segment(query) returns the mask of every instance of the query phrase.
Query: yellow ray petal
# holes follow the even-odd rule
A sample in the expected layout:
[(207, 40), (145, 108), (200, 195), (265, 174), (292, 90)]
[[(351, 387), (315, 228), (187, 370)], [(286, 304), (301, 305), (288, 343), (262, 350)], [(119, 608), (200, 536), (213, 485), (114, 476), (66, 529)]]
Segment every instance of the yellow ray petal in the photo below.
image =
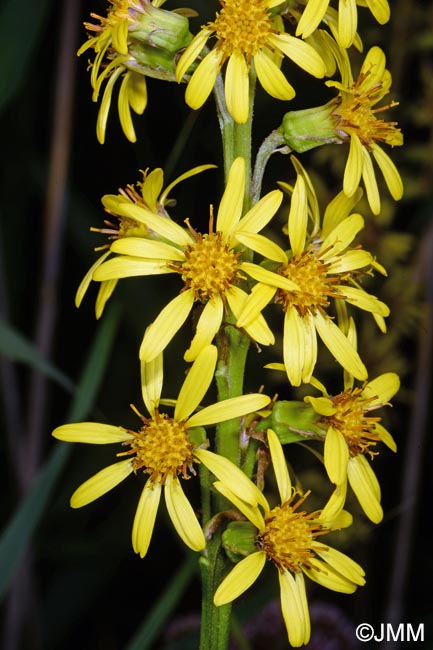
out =
[(352, 214), (338, 224), (335, 228), (323, 241), (321, 245), (320, 250), (325, 252), (321, 256), (321, 258), (327, 261), (338, 255), (348, 247), (359, 232), (364, 226), (364, 218), (359, 214)]
[(308, 643), (310, 636), (310, 622), (306, 597), (304, 579), (302, 573), (297, 573), (294, 577), (290, 571), (278, 571), (280, 589), (281, 607), (283, 616), (288, 634), (289, 641), (292, 647), (299, 647)]
[(141, 361), (150, 361), (162, 352), (185, 321), (189, 314), (194, 303), (194, 293), (192, 289), (188, 289), (169, 302), (167, 306), (162, 310), (155, 320), (147, 329), (141, 344), (139, 355)]
[(185, 261), (185, 255), (181, 250), (163, 242), (160, 242), (139, 237), (125, 237), (114, 242), (111, 246), (112, 252), (131, 256), (140, 257), (156, 260)]
[[(338, 257), (333, 260), (327, 262), (331, 264), (328, 268), (328, 273), (343, 273), (367, 267), (373, 262), (373, 258), (371, 254), (361, 249), (348, 250), (344, 255)], [(342, 291), (343, 295), (344, 291)]]
[(361, 455), (357, 455), (350, 459), (348, 465), (348, 480), (362, 508), (369, 519), (375, 523), (380, 523), (383, 517), (383, 512), (380, 503), (381, 494), (380, 491), (380, 486), (375, 474), (365, 456)]
[(351, 135), (350, 140), (350, 145), (348, 158), (346, 163), (343, 181), (343, 187), (344, 193), (350, 197), (354, 195), (359, 185), (363, 168), (363, 148), (359, 138), (355, 135)]
[(126, 256), (120, 256), (111, 259), (104, 263), (96, 269), (92, 277), (96, 281), (116, 280), (121, 278), (152, 275), (166, 274), (175, 272), (167, 266), (166, 262), (143, 260), (139, 258)]
[(399, 200), (402, 198), (404, 190), (401, 177), (395, 165), (388, 155), (376, 144), (373, 144), (373, 155), (382, 173), (388, 188), (394, 200)]
[[(237, 319), (237, 326), (242, 327), (253, 340), (262, 345), (273, 345), (275, 341), (275, 337), (261, 314), (259, 309), (258, 313), (246, 314), (248, 322), (240, 326)], [(226, 297), (235, 319), (239, 318), (248, 302), (248, 295), (238, 287), (231, 287), (226, 293)], [(270, 286), (270, 288), (265, 285), (256, 285), (256, 287), (260, 286), (265, 289), (269, 289), (273, 296), (276, 290)], [(258, 304), (252, 304), (250, 309), (256, 310)]]
[(351, 46), (355, 37), (357, 28), (357, 9), (355, 0), (339, 0), (338, 21), (338, 41), (342, 48), (347, 48)]
[[(287, 310), (284, 320), (284, 347), (283, 349), (284, 363), (289, 381), (294, 386), (298, 386), (302, 383), (306, 364), (309, 369), (316, 364), (314, 356), (315, 348), (317, 353), (317, 347), (305, 344), (310, 340), (310, 317), (301, 317), (293, 306), (292, 307)], [(307, 364), (306, 363), (306, 354), (313, 355), (313, 359), (309, 359)]]
[(270, 34), (268, 40), (270, 44), (280, 50), (300, 67), (310, 74), (318, 78), (322, 78), (325, 74), (326, 68), (324, 61), (312, 46), (305, 42), (286, 33), (280, 33), (278, 34)]
[(287, 256), (283, 250), (275, 243), (265, 236), (254, 233), (248, 233), (241, 231), (243, 232), (236, 232), (236, 238), (240, 243), (268, 259), (282, 263), (287, 263)]
[(254, 393), (227, 399), (204, 408), (189, 418), (188, 423), (188, 427), (205, 426), (214, 424), (255, 412), (260, 410), (269, 404), (271, 400), (268, 396), (257, 393)]
[(190, 245), (193, 241), (192, 237), (189, 232), (170, 219), (153, 213), (147, 209), (114, 195), (105, 195), (102, 199), (102, 203), (105, 208), (117, 215), (132, 219), (144, 224), (148, 229), (157, 233), (166, 240), (170, 241), (179, 246), (185, 246)]
[(314, 317), (317, 331), (322, 340), (339, 363), (356, 378), (362, 381), (367, 379), (368, 374), (366, 369), (357, 352), (335, 323), (330, 319), (317, 312)]
[(70, 504), (72, 508), (80, 508), (97, 499), (112, 489), (125, 479), (133, 470), (132, 461), (129, 459), (111, 465), (105, 468), (86, 481), (75, 491), (71, 497)]
[(206, 170), (217, 168), (217, 165), (211, 164), (203, 164), (195, 167), (182, 174), (169, 184), (162, 193), (159, 200), (162, 205), (165, 205), (168, 196), (172, 189), (178, 184), (189, 178), (190, 178)]
[(353, 287), (343, 286), (345, 287), (341, 287), (341, 291), (344, 296), (345, 301), (361, 309), (374, 313), (381, 315), (379, 316), (387, 317), (390, 312), (389, 307), (375, 297), (365, 292), (364, 290)]
[(170, 518), (179, 536), (188, 547), (195, 551), (200, 551), (204, 549), (206, 545), (204, 534), (191, 505), (185, 495), (179, 480), (177, 478), (172, 480), (168, 479), (164, 490), (165, 500)]
[(277, 436), (272, 429), (267, 429), (267, 438), (272, 461), (272, 465), (275, 473), (281, 503), (284, 503), (290, 499), (292, 495), (292, 486), (284, 453), (280, 442)]
[(263, 50), (259, 50), (254, 56), (254, 63), (257, 75), (260, 83), (269, 95), (277, 99), (284, 100), (290, 100), (294, 98), (295, 94), (295, 90), (287, 80), (285, 76), (280, 69), (268, 55)]
[(210, 51), (200, 63), (194, 72), (187, 86), (185, 96), (185, 101), (192, 109), (197, 110), (204, 104), (212, 91), (220, 68), (222, 56), (222, 51), (218, 49)]
[(291, 204), (288, 219), (288, 234), (293, 255), (299, 255), (304, 249), (307, 231), (308, 210), (306, 184), (303, 177), (298, 174), (291, 200)]
[(326, 527), (330, 528), (334, 528), (334, 522), (339, 523), (337, 519), (341, 513), (345, 503), (347, 491), (347, 480), (343, 484), (337, 485), (325, 506), (322, 510), (320, 516), (320, 521), (323, 522)]
[(381, 441), (389, 448), (394, 452), (398, 451), (397, 450), (397, 446), (392, 436), (380, 423), (375, 423), (374, 431), (379, 435)]
[(81, 422), (63, 425), (55, 429), (52, 434), (56, 439), (69, 442), (76, 442), (92, 444), (109, 444), (129, 440), (134, 437), (120, 427), (92, 422)]
[(101, 282), (95, 303), (95, 314), (97, 320), (102, 316), (106, 303), (111, 296), (116, 286), (118, 281), (114, 279), (115, 280), (110, 280)]
[(179, 59), (176, 68), (176, 80), (180, 82), (191, 65), (200, 54), (209, 37), (212, 33), (212, 30), (206, 29), (202, 29), (193, 39)]
[(263, 495), (258, 489), (256, 485), (246, 476), (240, 468), (224, 457), (204, 449), (195, 449), (194, 456), (201, 462), (225, 485), (230, 489), (236, 490), (236, 496), (254, 506), (260, 503), (267, 507), (267, 503)]
[(279, 190), (273, 190), (260, 199), (247, 213), (239, 222), (234, 237), (237, 237), (237, 231), (256, 233), (263, 229), (271, 220), (280, 206), (283, 198), (283, 193)]
[(314, 568), (309, 568), (303, 567), (303, 571), (310, 579), (327, 588), (337, 592), (350, 594), (356, 591), (358, 585), (350, 580), (346, 578), (332, 568), (331, 566), (315, 557), (311, 562)]
[(256, 280), (265, 284), (288, 291), (294, 291), (299, 290), (298, 285), (290, 280), (278, 274), (252, 263), (244, 262), (239, 267)]
[(304, 9), (296, 30), (296, 35), (306, 38), (315, 30), (323, 18), (326, 12), (329, 0), (309, 0), (309, 1)]
[(141, 494), (134, 519), (132, 531), (132, 545), (135, 553), (139, 554), (142, 559), (147, 553), (153, 532), (156, 517), (160, 501), (162, 487), (159, 483), (155, 483), (148, 479)]
[(370, 10), (374, 16), (378, 23), (382, 25), (388, 22), (390, 17), (390, 9), (389, 4), (387, 0), (367, 0), (367, 4)]
[(133, 125), (130, 106), (128, 94), (129, 79), (133, 73), (129, 70), (123, 77), (119, 90), (118, 97), (118, 111), (120, 123), (124, 134), (130, 142), (136, 142), (136, 137), (135, 130)]
[(345, 554), (331, 547), (315, 542), (311, 543), (317, 555), (323, 559), (328, 564), (345, 577), (351, 581), (361, 586), (365, 584), (365, 573), (361, 566)]
[(324, 462), (330, 481), (339, 486), (347, 481), (347, 466), (349, 458), (349, 451), (347, 443), (340, 431), (330, 425), (326, 435), (324, 447)]
[(266, 555), (261, 550), (248, 556), (236, 564), (229, 574), (225, 578), (219, 586), (214, 595), (214, 605), (220, 606), (233, 601), (243, 593), (253, 584), (260, 574), (266, 561)]
[[(333, 404), (331, 399), (327, 397), (317, 397), (307, 396), (303, 398), (305, 402), (311, 403), (315, 411), (319, 414), (328, 417), (332, 415), (337, 411)], [(316, 382), (311, 381), (310, 383), (314, 385)]]
[(140, 115), (143, 113), (147, 105), (147, 91), (146, 78), (141, 74), (132, 72), (132, 73), (128, 81), (128, 100), (130, 105), (134, 112)]
[(244, 54), (240, 52), (233, 52), (229, 58), (226, 71), (225, 80), (225, 96), (228, 110), (234, 121), (240, 124), (246, 123), (249, 111), (249, 74)]
[[(228, 485), (219, 481), (213, 483), (214, 488), (216, 489), (232, 503), (250, 522), (254, 524), (259, 531), (264, 531), (265, 527), (264, 519), (257, 505), (254, 506), (238, 497), (236, 493), (231, 490)], [(270, 509), (266, 502), (265, 513), (267, 514)]]
[(217, 348), (213, 345), (207, 345), (200, 353), (189, 370), (187, 375), (180, 390), (176, 404), (174, 415), (175, 420), (179, 422), (186, 420), (197, 407), (206, 393), (213, 379), (217, 361)]
[(224, 306), (221, 297), (218, 295), (212, 297), (206, 304), (198, 320), (196, 328), (196, 332), (190, 346), (184, 355), (185, 361), (190, 362), (194, 361), (201, 350), (206, 346), (210, 344), (221, 326), (223, 316)]
[(358, 188), (354, 194), (350, 197), (343, 192), (338, 193), (327, 206), (323, 217), (322, 230), (322, 235), (324, 238), (344, 219), (349, 216), (350, 213), (362, 197), (363, 193), (362, 189)]
[(369, 153), (364, 147), (362, 151), (363, 155), (363, 161), (362, 176), (364, 183), (369, 204), (373, 214), (377, 215), (380, 214), (381, 204), (379, 191), (372, 161)]
[(263, 309), (272, 299), (275, 294), (277, 289), (268, 285), (260, 284), (256, 284), (253, 288), (249, 296), (243, 292), (240, 294), (230, 291), (227, 296), (229, 300), (232, 293), (237, 296), (239, 303), (234, 310), (230, 302), (229, 303), (234, 315), (238, 317), (237, 326), (242, 328), (250, 324), (256, 319)]
[(163, 355), (161, 353), (149, 362), (140, 362), (141, 372), (141, 384), (143, 401), (149, 413), (153, 416), (158, 407), (162, 389), (163, 379)]
[(216, 224), (216, 230), (227, 236), (235, 227), (241, 217), (244, 198), (245, 184), (245, 160), (241, 157), (237, 157), (232, 164), (229, 172), (226, 187), (219, 206)]
[(98, 267), (103, 263), (110, 254), (110, 251), (108, 251), (98, 258), (86, 273), (77, 290), (75, 298), (75, 305), (77, 308), (80, 306), (86, 292), (93, 278), (93, 274)]

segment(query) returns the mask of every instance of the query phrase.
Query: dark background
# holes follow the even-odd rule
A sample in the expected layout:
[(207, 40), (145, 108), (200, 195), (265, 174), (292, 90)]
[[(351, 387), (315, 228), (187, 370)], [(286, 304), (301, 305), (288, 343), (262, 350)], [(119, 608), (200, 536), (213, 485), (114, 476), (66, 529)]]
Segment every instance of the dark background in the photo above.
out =
[[(101, 322), (94, 319), (94, 286), (78, 311), (74, 306), (75, 289), (95, 258), (94, 247), (105, 242), (88, 228), (102, 225), (101, 196), (140, 179), (138, 169), (164, 167), (167, 183), (193, 165), (223, 162), (212, 98), (195, 114), (184, 105), (183, 88), (149, 79), (149, 103), (144, 115), (135, 119), (138, 142), (129, 144), (121, 132), (113, 100), (104, 147), (96, 143), (95, 126), (98, 105), (92, 103), (85, 55), (78, 59), (74, 54), (86, 37), (82, 23), (92, 11), (103, 15), (105, 3), (43, 0), (23, 5), (8, 0), (0, 7), (0, 117), (1, 121), (0, 280), (1, 349), (0, 454), (1, 527), (0, 554), (1, 633), (4, 650), (46, 649), (196, 648), (200, 595), (199, 581), (162, 510), (148, 556), (142, 561), (131, 550), (130, 533), (141, 484), (131, 479), (90, 506), (74, 512), (68, 506), (70, 494), (84, 480), (113, 460), (111, 449), (61, 445), (50, 438), (50, 431), (79, 412), (79, 418), (138, 426), (128, 404), (141, 405), (137, 350), (144, 324), (151, 321), (175, 290), (166, 277), (151, 283), (139, 278), (121, 282)], [(383, 214), (375, 220), (364, 203), (361, 210), (366, 219), (365, 244), (389, 270), (389, 278), (373, 284), (376, 294), (391, 306), (388, 336), (378, 335), (368, 319), (362, 319), (360, 349), (372, 377), (392, 369), (402, 376), (402, 388), (385, 420), (398, 444), (397, 456), (385, 449), (373, 463), (382, 485), (385, 518), (379, 526), (372, 526), (360, 513), (356, 524), (335, 542), (366, 568), (367, 585), (351, 597), (335, 594), (309, 583), (314, 633), (310, 648), (356, 648), (353, 624), (383, 622), (425, 624), (425, 647), (433, 647), (431, 521), (431, 351), (433, 162), (433, 10), (431, 2), (395, 0), (390, 24), (379, 29), (366, 9), (359, 8), (365, 51), (374, 43), (384, 47), (393, 76), (392, 98), (401, 102), (393, 112), (405, 135), (405, 148), (392, 153), (405, 181), (405, 198), (395, 205), (383, 190)], [(249, 644), (238, 648), (287, 647), (285, 633), (280, 626), (275, 575), (269, 566), (257, 588), (236, 604), (237, 625), (245, 628)], [(207, 227), (210, 204), (218, 205), (222, 189), (222, 173), (209, 171), (178, 186), (173, 193), (178, 203), (172, 215), (180, 220), (188, 216), (199, 230)], [(339, 191), (346, 150), (330, 146), (304, 154), (301, 160), (314, 178), (322, 207)], [(272, 100), (259, 88), (254, 123), (254, 148), (280, 121), (287, 106)], [(293, 445), (287, 455), (304, 482), (320, 491), (324, 474), (311, 453)], [(292, 103), (293, 109), (325, 103), (331, 96), (319, 81), (303, 92), (309, 80), (291, 66), (290, 75), (300, 94)], [(247, 390), (254, 390), (265, 380), (267, 390), (288, 398), (303, 396), (290, 392), (278, 377), (258, 375), (263, 362), (254, 353), (248, 367)], [(274, 155), (265, 174), (264, 192), (274, 188), (276, 180), (293, 181), (294, 175), (287, 157)], [(165, 396), (175, 396), (181, 384), (177, 373), (182, 345), (178, 337), (166, 361)], [(153, 636), (147, 627), (137, 645), (132, 642), (143, 621), (154, 622)], [(218, 4), (195, 1), (188, 5), (211, 13)], [(192, 25), (195, 32), (208, 17), (203, 13)], [(334, 380), (334, 372), (324, 359), (324, 375)]]

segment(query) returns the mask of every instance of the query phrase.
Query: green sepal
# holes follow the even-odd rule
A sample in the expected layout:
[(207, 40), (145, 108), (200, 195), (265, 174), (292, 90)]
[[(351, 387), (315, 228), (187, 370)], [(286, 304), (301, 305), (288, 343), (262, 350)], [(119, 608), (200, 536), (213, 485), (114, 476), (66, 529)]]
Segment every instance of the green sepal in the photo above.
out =
[(155, 7), (149, 3), (146, 7), (143, 13), (137, 13), (135, 17), (135, 22), (129, 29), (129, 35), (130, 39), (148, 46), (156, 51), (160, 50), (168, 54), (174, 55), (180, 50), (186, 48), (192, 39), (192, 35), (189, 30), (189, 22), (186, 17), (178, 13)]
[(234, 563), (236, 563), (257, 550), (256, 544), (257, 528), (248, 521), (236, 521), (230, 522), (222, 534), (222, 544), (229, 559)]
[(279, 130), (282, 132), (286, 144), (293, 150), (299, 153), (302, 153), (325, 144), (334, 143), (341, 143), (342, 139), (337, 130), (337, 124), (336, 120), (332, 115), (335, 105), (335, 100), (332, 100), (326, 104), (318, 107), (289, 112), (284, 115), (282, 123)]
[(207, 437), (206, 431), (204, 427), (193, 427), (188, 430), (188, 434), (191, 441), (195, 446), (196, 448), (202, 446), (205, 441), (206, 441)]
[(273, 429), (282, 444), (286, 444), (301, 441), (301, 440), (323, 438), (325, 431), (319, 426), (320, 417), (310, 404), (300, 401), (288, 401), (282, 400), (274, 403), (271, 415), (267, 418), (260, 421), (254, 430), (259, 431), (265, 431), (269, 428)]

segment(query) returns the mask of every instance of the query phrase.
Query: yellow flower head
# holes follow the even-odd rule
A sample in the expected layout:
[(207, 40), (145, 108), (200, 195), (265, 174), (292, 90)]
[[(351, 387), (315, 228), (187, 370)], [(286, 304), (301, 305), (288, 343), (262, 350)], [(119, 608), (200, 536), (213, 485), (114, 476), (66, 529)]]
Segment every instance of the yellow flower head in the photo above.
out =
[(204, 26), (194, 38), (180, 58), (176, 70), (176, 76), (179, 83), (189, 72), (189, 68), (199, 56), (209, 39), (214, 36), (217, 42), (210, 52), (206, 53), (189, 80), (185, 98), (188, 105), (194, 109), (200, 108), (206, 100), (214, 87), (217, 76), (227, 60), (227, 67), (225, 77), (225, 98), (229, 112), (236, 123), (244, 123), (248, 120), (250, 83), (249, 70), (253, 65), (261, 85), (272, 97), (282, 100), (289, 100), (294, 97), (295, 91), (279, 68), (285, 55), (309, 73), (319, 78), (325, 75), (325, 64), (313, 47), (301, 40), (284, 32), (281, 19), (272, 17), (271, 10), (280, 3), (279, 0), (220, 0), (222, 7), (213, 21)]
[(220, 479), (237, 486), (244, 499), (255, 501), (257, 497), (251, 484), (242, 471), (226, 459), (200, 447), (193, 439), (193, 428), (211, 425), (259, 410), (269, 404), (270, 398), (261, 394), (250, 394), (222, 401), (204, 408), (193, 414), (205, 394), (213, 378), (217, 360), (217, 349), (213, 346), (207, 346), (196, 359), (187, 376), (176, 400), (173, 417), (159, 411), (163, 374), (161, 354), (151, 364), (142, 364), (142, 393), (149, 417), (138, 414), (142, 421), (142, 427), (137, 431), (99, 423), (86, 422), (63, 425), (53, 431), (53, 436), (61, 441), (101, 444), (121, 443), (126, 450), (116, 454), (127, 458), (105, 468), (81, 485), (71, 497), (71, 507), (77, 508), (87, 505), (113, 488), (131, 474), (142, 472), (148, 476), (139, 501), (132, 530), (132, 542), (134, 551), (142, 557), (147, 553), (162, 492), (164, 492), (168, 513), (177, 532), (186, 545), (198, 552), (205, 547), (205, 538), (193, 509), (183, 491), (180, 479), (186, 479), (195, 474), (194, 464), (201, 462)]
[(98, 101), (102, 86), (106, 82), (97, 121), (96, 129), (98, 141), (103, 144), (105, 140), (106, 125), (111, 103), (114, 86), (119, 78), (123, 77), (118, 96), (118, 112), (121, 125), (125, 136), (132, 142), (137, 141), (131, 115), (131, 109), (138, 114), (142, 114), (147, 106), (147, 89), (145, 76), (149, 76), (174, 81), (174, 59), (177, 51), (185, 47), (191, 39), (186, 16), (187, 11), (171, 12), (159, 9), (166, 0), (109, 0), (111, 5), (106, 17), (91, 14), (100, 24), (85, 23), (88, 32), (97, 34), (88, 39), (78, 51), (78, 56), (90, 49), (94, 49), (95, 57), (91, 67), (91, 85), (93, 89), (93, 102)]
[[(390, 17), (390, 8), (387, 0), (339, 0), (338, 5), (338, 16), (337, 23), (338, 27), (335, 36), (340, 46), (346, 48), (350, 47), (355, 40), (358, 20), (357, 5), (362, 6), (367, 6), (375, 18), (381, 25), (387, 23)], [(303, 0), (306, 5), (297, 27), (296, 34), (305, 38), (311, 35), (323, 19), (328, 22), (329, 0)]]
[(381, 205), (379, 192), (373, 167), (371, 155), (379, 166), (392, 197), (397, 201), (403, 197), (403, 184), (399, 173), (391, 159), (381, 148), (380, 144), (398, 146), (403, 144), (403, 136), (396, 122), (387, 122), (377, 116), (384, 111), (397, 105), (396, 101), (379, 107), (377, 105), (389, 92), (391, 84), (391, 75), (385, 67), (386, 61), (383, 51), (377, 47), (372, 47), (366, 56), (357, 80), (353, 81), (349, 60), (345, 51), (341, 51), (338, 61), (342, 77), (342, 82), (327, 81), (327, 85), (337, 87), (340, 92), (333, 104), (331, 118), (335, 123), (335, 130), (342, 142), (350, 142), (350, 147), (344, 175), (343, 185), (344, 191), (348, 196), (352, 196), (358, 187), (362, 176), (371, 210), (375, 214), (379, 214)]
[[(133, 205), (139, 206), (158, 215), (168, 218), (166, 207), (176, 204), (174, 200), (168, 197), (171, 190), (179, 183), (201, 172), (215, 167), (215, 165), (203, 165), (192, 168), (177, 178), (163, 190), (164, 173), (160, 167), (149, 172), (148, 169), (142, 171), (143, 179), (135, 185), (130, 184), (124, 189), (120, 189), (117, 197)], [(106, 207), (106, 211), (110, 216), (105, 222), (105, 228), (90, 228), (93, 231), (108, 235), (109, 240), (117, 240), (129, 237), (157, 236), (141, 222), (128, 215), (121, 215)], [(96, 260), (84, 277), (77, 290), (75, 301), (76, 306), (79, 307), (90, 284), (95, 271), (107, 258), (112, 251), (108, 250)], [(112, 294), (117, 283), (117, 278), (101, 282), (95, 306), (96, 315), (98, 319), (102, 314), (106, 303)], [(110, 248), (111, 242), (94, 249), (98, 251)]]
[(234, 504), (257, 529), (256, 542), (257, 550), (240, 561), (222, 582), (214, 595), (214, 603), (218, 606), (231, 602), (249, 588), (259, 576), (267, 560), (271, 561), (278, 571), (282, 612), (291, 646), (298, 647), (309, 642), (310, 636), (310, 619), (304, 579), (304, 575), (325, 587), (343, 593), (351, 593), (365, 583), (364, 572), (360, 566), (347, 556), (322, 542), (323, 536), (335, 529), (347, 525), (348, 513), (342, 512), (332, 525), (323, 517), (323, 511), (307, 512), (302, 508), (309, 491), (304, 496), (294, 495), (281, 444), (271, 428), (268, 432), (268, 441), (280, 497), (280, 504), (272, 508), (258, 490), (257, 505), (246, 501), (231, 487), (222, 482), (215, 483), (215, 487)]
[(323, 385), (315, 379), (312, 383), (322, 392), (322, 397), (304, 397), (305, 401), (309, 402), (321, 417), (321, 424), (326, 430), (324, 449), (324, 462), (330, 480), (338, 486), (344, 486), (348, 480), (362, 508), (371, 521), (378, 523), (382, 520), (383, 512), (380, 504), (381, 496), (380, 488), (377, 478), (366, 457), (370, 456), (371, 461), (379, 452), (375, 450), (378, 442), (386, 444), (392, 451), (396, 451), (396, 445), (391, 435), (381, 424), (381, 418), (372, 413), (378, 409), (389, 404), (389, 400), (397, 393), (400, 384), (398, 376), (394, 373), (385, 373), (357, 388), (353, 386), (353, 377), (348, 376), (344, 391), (334, 396), (330, 396)]
[[(284, 312), (284, 337), (283, 344), (284, 364), (290, 382), (295, 386), (310, 380), (317, 360), (317, 333), (340, 364), (357, 378), (363, 380), (367, 378), (367, 371), (356, 350), (329, 314), (330, 300), (353, 305), (373, 313), (384, 330), (383, 318), (389, 314), (389, 307), (359, 287), (358, 278), (375, 267), (381, 269), (370, 254), (359, 247), (350, 247), (357, 233), (362, 229), (364, 221), (361, 215), (349, 213), (359, 198), (359, 194), (353, 200), (340, 193), (325, 212), (322, 229), (319, 228), (320, 215), (316, 196), (309, 177), (298, 161), (294, 160), (298, 173), (292, 195), (287, 227), (290, 249), (288, 253), (274, 243), (272, 247), (265, 241), (250, 241), (246, 236), (239, 239), (272, 262), (274, 270), (258, 267), (245, 269), (258, 281), (238, 319), (238, 325), (244, 327), (270, 300), (280, 304)], [(307, 228), (311, 217), (313, 224), (311, 231)], [(291, 190), (285, 183), (280, 185)]]
[[(130, 237), (114, 242), (110, 250), (121, 255), (102, 264), (93, 274), (93, 280), (103, 281), (133, 276), (175, 273), (180, 276), (183, 284), (181, 291), (162, 311), (145, 333), (140, 350), (140, 360), (149, 362), (164, 349), (186, 320), (196, 302), (204, 303), (204, 308), (197, 323), (196, 332), (184, 360), (193, 361), (204, 346), (210, 344), (222, 324), (224, 313), (238, 317), (247, 299), (247, 293), (237, 285), (247, 277), (243, 274), (260, 267), (242, 261), (240, 247), (242, 234), (260, 237), (257, 233), (269, 222), (280, 206), (283, 192), (275, 190), (266, 195), (241, 218), (245, 185), (245, 161), (240, 157), (233, 162), (215, 222), (211, 211), (209, 232), (205, 234), (196, 233), (189, 224), (186, 230), (171, 220), (154, 214), (143, 207), (126, 201), (121, 197), (112, 196), (104, 197), (104, 205), (117, 214), (134, 218), (158, 235), (164, 241), (153, 241), (144, 238)], [(264, 345), (271, 345), (275, 338), (261, 315), (257, 314), (244, 328), (252, 339)]]

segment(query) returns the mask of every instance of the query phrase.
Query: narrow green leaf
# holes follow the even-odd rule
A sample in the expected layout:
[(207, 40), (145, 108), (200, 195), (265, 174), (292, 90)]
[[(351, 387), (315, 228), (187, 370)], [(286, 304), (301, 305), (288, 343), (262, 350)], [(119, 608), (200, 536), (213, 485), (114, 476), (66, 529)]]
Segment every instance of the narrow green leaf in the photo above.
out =
[[(19, 564), (44, 513), (57, 480), (69, 456), (72, 446), (61, 444), (55, 446), (49, 458), (41, 469), (30, 491), (19, 506), (0, 536), (0, 602), (4, 597), (15, 571)], [(83, 419), (90, 409), (94, 401), (109, 358), (111, 348), (119, 319), (119, 310), (113, 302), (105, 317), (97, 334), (84, 369), (79, 385), (75, 393), (68, 420)]]
[(52, 379), (69, 392), (73, 392), (74, 386), (72, 381), (52, 364), (42, 355), (34, 344), (29, 341), (17, 330), (5, 321), (0, 319), (0, 354), (13, 361), (20, 362), (40, 371)]

